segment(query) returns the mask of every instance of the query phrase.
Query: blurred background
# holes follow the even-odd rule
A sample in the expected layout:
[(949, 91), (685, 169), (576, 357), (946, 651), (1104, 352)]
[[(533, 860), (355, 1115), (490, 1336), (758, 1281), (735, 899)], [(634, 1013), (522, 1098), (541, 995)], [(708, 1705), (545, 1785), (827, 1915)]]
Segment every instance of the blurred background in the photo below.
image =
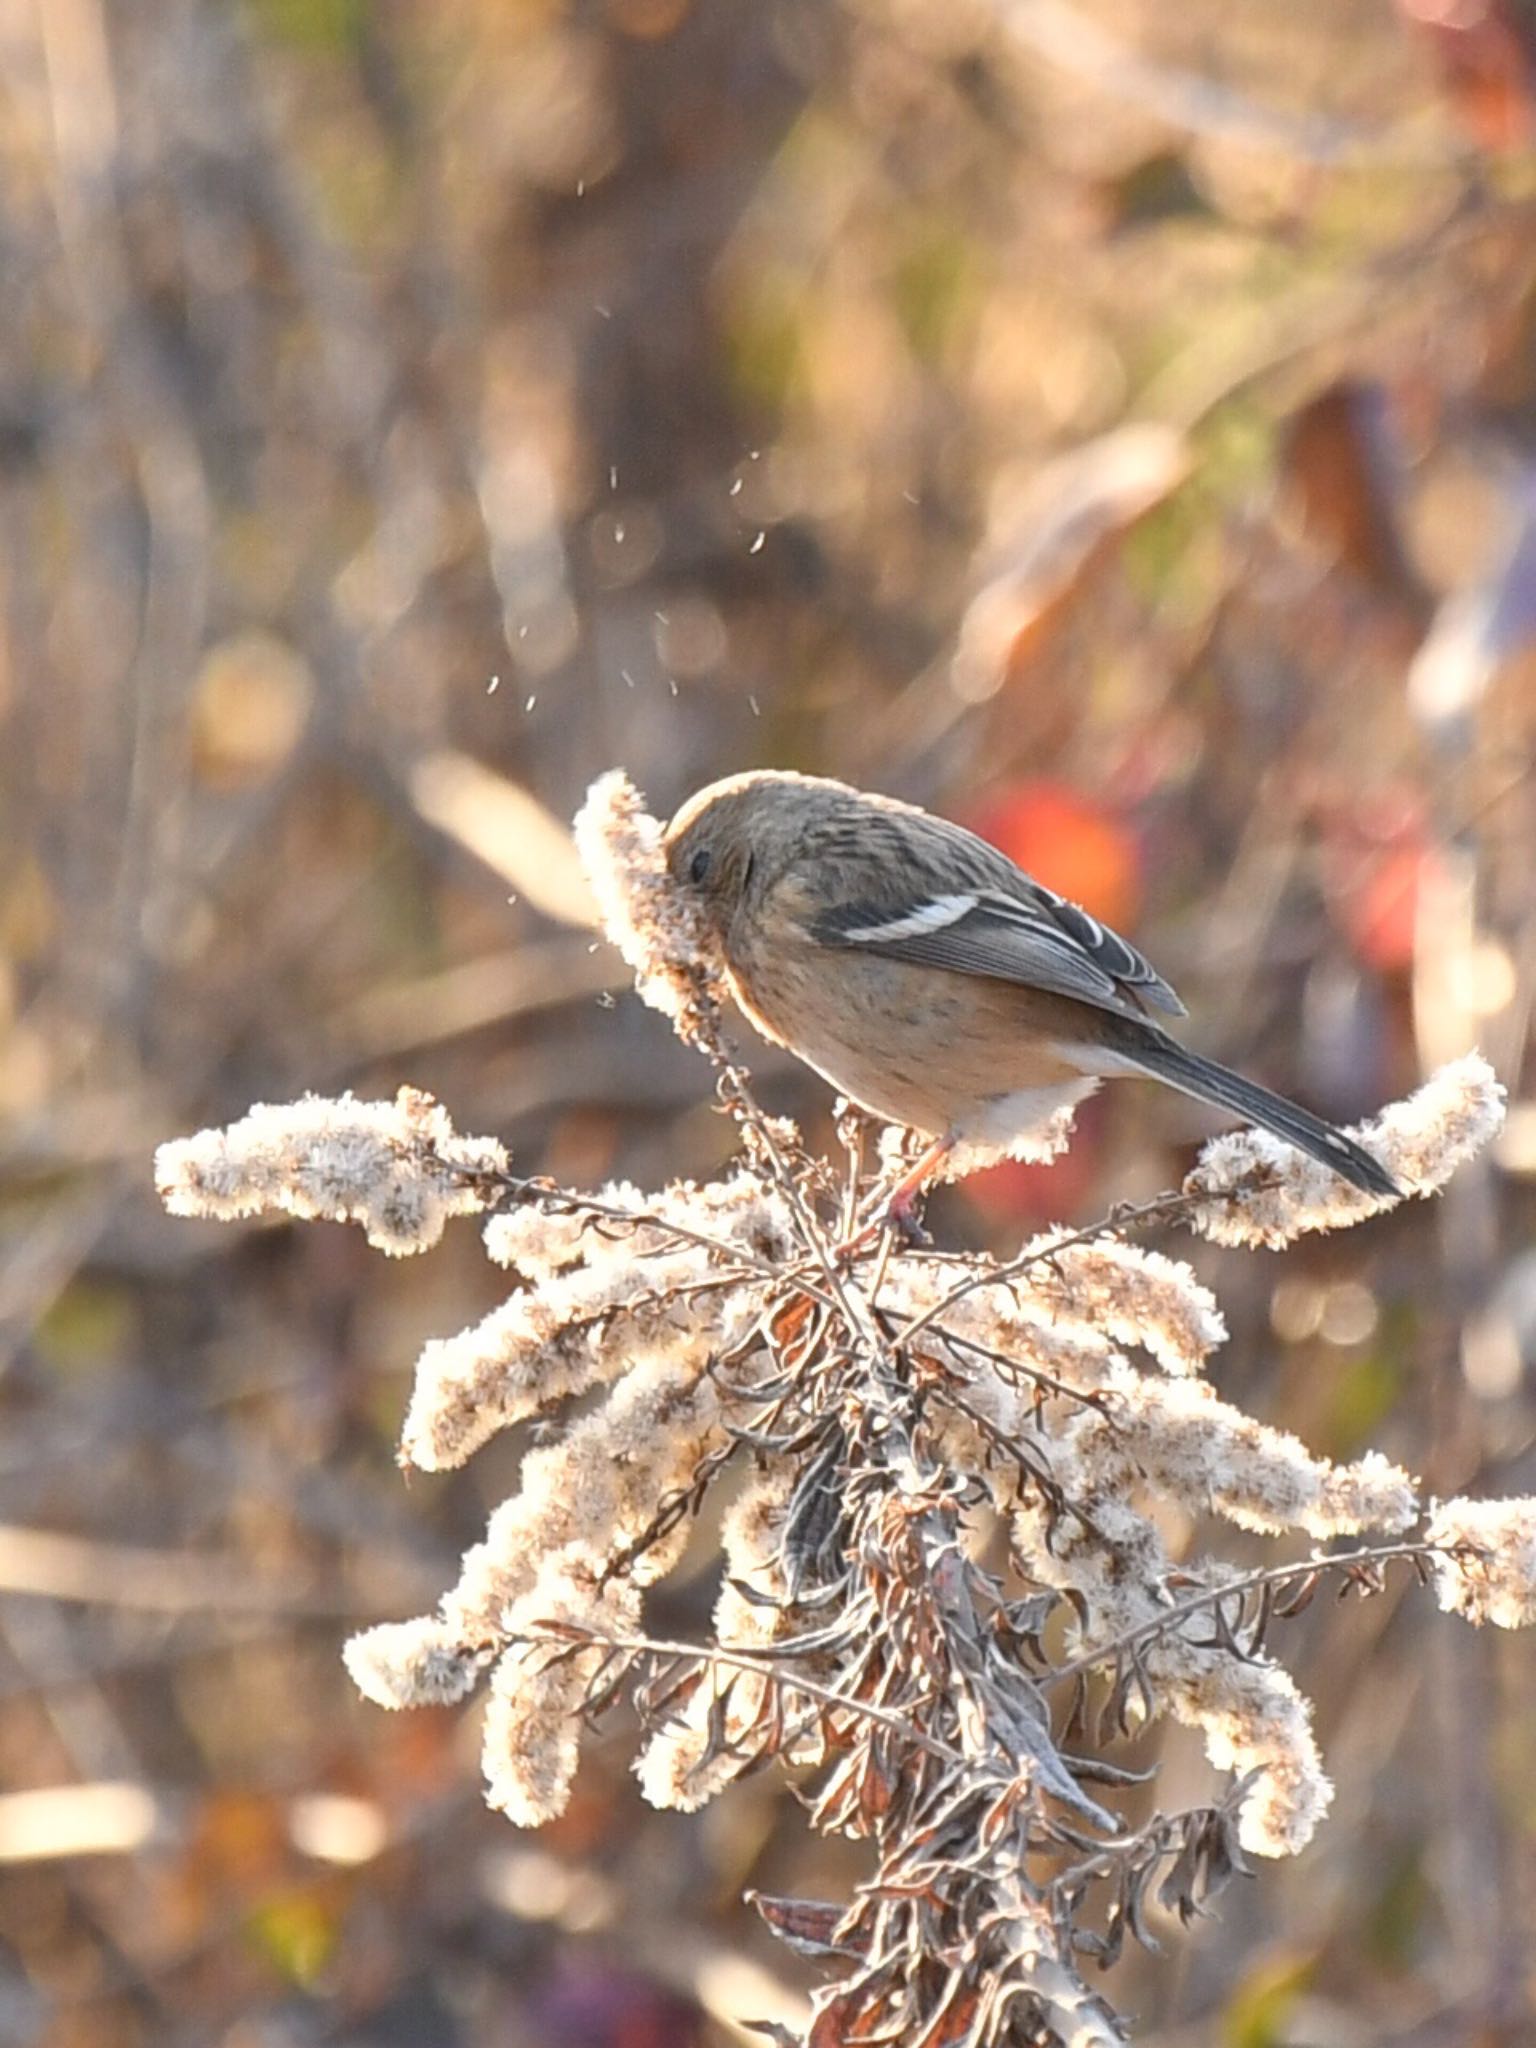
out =
[[(566, 1819), (527, 1839), (481, 1808), (473, 1711), (385, 1716), (354, 1698), (337, 1655), (351, 1628), (430, 1606), (516, 1474), (517, 1444), (406, 1490), (391, 1457), (416, 1351), (498, 1298), (470, 1225), (428, 1259), (387, 1266), (347, 1229), (173, 1224), (150, 1191), (156, 1142), (305, 1090), (427, 1088), (533, 1170), (591, 1182), (710, 1172), (729, 1146), (704, 1076), (594, 943), (565, 824), (595, 774), (623, 763), (663, 813), (700, 781), (755, 763), (831, 772), (943, 808), (1139, 939), (1190, 1002), (1192, 1042), (1347, 1119), (1479, 1042), (1512, 1091), (1501, 1150), (1436, 1203), (1278, 1258), (1194, 1250), (1233, 1327), (1217, 1383), (1335, 1457), (1378, 1446), (1442, 1492), (1536, 1492), (1536, 1079), (1528, 1051), (1536, 946), (1536, 11), (1522, 0), (497, 0), (9, 0), (0, 37), (0, 2041), (68, 2048), (682, 2048), (750, 2039), (729, 2017), (792, 2017), (814, 1977), (739, 1904), (743, 1888), (833, 1896), (861, 1871), (764, 1778), (692, 1821), (642, 1807), (623, 1726), (594, 1741)], [(1536, 1653), (1445, 1618), (1406, 1579), (1370, 1603), (1321, 1601), (1279, 1638), (1317, 1708), (1340, 1799), (1318, 1845), (1110, 1984), (1157, 2048), (1488, 2048), (1536, 2039)], [(1169, 1184), (1215, 1125), (1166, 1092), (1120, 1087), (1089, 1106), (1065, 1162), (986, 1175), (933, 1205), (944, 1238), (998, 1244)], [(825, 1090), (763, 1053), (763, 1093), (829, 1142)], [(713, 1593), (704, 1559), (657, 1603), (659, 1629), (697, 1633)], [(1165, 1803), (1210, 1790), (1198, 1755), (1165, 1747)]]

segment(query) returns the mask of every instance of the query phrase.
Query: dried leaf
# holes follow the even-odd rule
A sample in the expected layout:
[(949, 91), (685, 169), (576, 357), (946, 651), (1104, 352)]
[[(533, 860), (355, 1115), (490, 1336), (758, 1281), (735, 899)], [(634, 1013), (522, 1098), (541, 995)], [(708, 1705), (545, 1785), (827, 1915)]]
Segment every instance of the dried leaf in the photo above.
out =
[(783, 1898), (752, 1891), (746, 1894), (747, 1899), (774, 1933), (802, 1955), (843, 1957), (849, 1952), (845, 1944), (836, 1938), (845, 1909), (829, 1903)]
[(1143, 422), (1121, 427), (1037, 470), (1026, 487), (996, 509), (979, 573), (979, 587), (964, 616), (952, 669), (952, 688), (968, 703), (992, 697), (1008, 678), (1046, 651), (1093, 576), (1135, 524), (1176, 489), (1190, 471), (1190, 455), (1181, 435), (1167, 426)]
[(1410, 562), (1401, 529), (1400, 512), (1406, 489), (1406, 466), (1393, 435), (1382, 388), (1346, 378), (1319, 392), (1290, 418), (1283, 440), (1280, 465), (1288, 496), (1309, 539), (1333, 562), (1339, 563), (1381, 597), (1421, 623), (1428, 616), (1429, 600)]

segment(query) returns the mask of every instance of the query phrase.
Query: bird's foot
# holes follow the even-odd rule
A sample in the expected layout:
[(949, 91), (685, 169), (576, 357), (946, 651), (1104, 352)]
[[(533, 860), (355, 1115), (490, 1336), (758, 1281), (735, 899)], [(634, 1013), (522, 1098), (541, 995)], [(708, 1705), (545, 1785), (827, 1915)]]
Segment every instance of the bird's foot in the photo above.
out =
[(897, 1190), (876, 1212), (876, 1222), (879, 1229), (889, 1229), (903, 1248), (929, 1248), (935, 1240), (925, 1227), (920, 1214), (920, 1191), (915, 1188)]
[(834, 1259), (841, 1264), (847, 1264), (875, 1246), (887, 1232), (892, 1236), (898, 1249), (930, 1248), (935, 1241), (914, 1211), (909, 1209), (895, 1209), (888, 1203), (882, 1203), (874, 1213), (832, 1247)]
[(887, 1194), (877, 1196), (871, 1208), (855, 1225), (852, 1231), (833, 1248), (839, 1262), (848, 1262), (876, 1243), (888, 1231), (901, 1249), (932, 1246), (933, 1240), (922, 1224), (919, 1209), (926, 1182), (951, 1147), (948, 1139), (935, 1142)]

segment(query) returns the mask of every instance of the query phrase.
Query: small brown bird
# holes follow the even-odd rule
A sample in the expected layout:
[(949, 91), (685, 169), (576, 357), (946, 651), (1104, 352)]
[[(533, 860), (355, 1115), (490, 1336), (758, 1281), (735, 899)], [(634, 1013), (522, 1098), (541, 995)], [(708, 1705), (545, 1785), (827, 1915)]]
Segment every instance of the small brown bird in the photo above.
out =
[(1260, 1125), (1376, 1196), (1401, 1192), (1383, 1167), (1358, 1144), (1299, 1105), (1180, 1045), (1147, 1013), (1186, 1014), (1176, 994), (1136, 949), (1077, 905), (1046, 888), (976, 834), (917, 808), (827, 779), (762, 770), (714, 782), (681, 806), (665, 834), (669, 871), (694, 896), (718, 942), (739, 1004), (763, 1036), (789, 1049), (864, 1109), (932, 1137), (934, 1144), (898, 1192), (898, 1210), (956, 1144), (1006, 1147), (1115, 1076), (1147, 1076)]

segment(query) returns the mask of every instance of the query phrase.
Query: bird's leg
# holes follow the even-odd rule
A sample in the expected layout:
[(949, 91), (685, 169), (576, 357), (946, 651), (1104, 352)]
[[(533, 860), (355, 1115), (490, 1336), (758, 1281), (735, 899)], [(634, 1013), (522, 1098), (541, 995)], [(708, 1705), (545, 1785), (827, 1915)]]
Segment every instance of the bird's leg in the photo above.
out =
[(894, 1229), (906, 1242), (923, 1241), (924, 1235), (916, 1211), (917, 1199), (925, 1184), (954, 1147), (954, 1135), (947, 1134), (932, 1143), (889, 1193), (857, 1228), (835, 1248), (839, 1256), (846, 1258), (867, 1247), (887, 1228)]
[(920, 1229), (916, 1209), (917, 1199), (927, 1182), (954, 1147), (953, 1135), (945, 1135), (930, 1145), (898, 1183), (877, 1212), (875, 1220), (880, 1226), (891, 1225), (906, 1234)]

